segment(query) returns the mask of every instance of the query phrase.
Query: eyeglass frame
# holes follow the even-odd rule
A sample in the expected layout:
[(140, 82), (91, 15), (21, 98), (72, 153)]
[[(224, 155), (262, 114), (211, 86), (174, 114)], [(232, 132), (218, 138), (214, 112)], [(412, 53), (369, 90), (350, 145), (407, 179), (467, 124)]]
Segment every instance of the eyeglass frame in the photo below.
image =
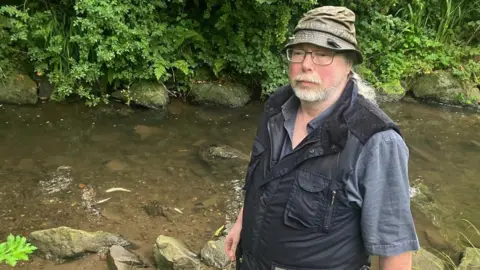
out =
[[(288, 48), (286, 51), (286, 57), (289, 62), (294, 63), (302, 63), (304, 62), (307, 55), (308, 54), (310, 54), (312, 59), (312, 61), (315, 65), (322, 66), (327, 66), (332, 64), (334, 58), (337, 53), (336, 51), (331, 51), (331, 58), (329, 63), (327, 64), (319, 64), (315, 63), (315, 58), (313, 54), (316, 52), (320, 52), (320, 50), (319, 50), (308, 52), (300, 49)], [(289, 58), (289, 51), (294, 51), (294, 50), (303, 52), (304, 53), (302, 61), (298, 62), (294, 62), (290, 59)]]

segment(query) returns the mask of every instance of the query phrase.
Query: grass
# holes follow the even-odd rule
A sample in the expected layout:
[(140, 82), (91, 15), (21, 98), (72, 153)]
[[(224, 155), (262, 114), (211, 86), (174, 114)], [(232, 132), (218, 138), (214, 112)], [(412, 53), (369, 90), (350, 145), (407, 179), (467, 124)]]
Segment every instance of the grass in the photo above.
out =
[[(454, 261), (451, 256), (444, 252), (433, 249), (438, 257), (443, 261), (446, 268), (445, 269), (453, 270), (457, 270), (460, 269), (458, 265)], [(480, 255), (480, 251), (464, 233), (460, 232), (460, 234), (469, 244), (469, 246), (464, 246), (463, 248), (465, 249), (469, 247), (474, 248), (476, 248), (475, 251), (479, 257)], [(461, 220), (465, 222), (468, 224), (467, 230), (472, 228), (477, 235), (480, 236), (480, 232), (469, 220), (463, 219)], [(439, 269), (444, 269), (440, 267), (439, 265)], [(420, 270), (424, 270), (422, 269), (417, 269)]]

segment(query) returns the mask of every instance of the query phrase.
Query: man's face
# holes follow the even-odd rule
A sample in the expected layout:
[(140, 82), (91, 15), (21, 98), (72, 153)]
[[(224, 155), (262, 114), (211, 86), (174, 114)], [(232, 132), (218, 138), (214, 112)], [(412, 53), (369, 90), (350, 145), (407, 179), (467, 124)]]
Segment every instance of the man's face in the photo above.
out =
[(333, 54), (333, 51), (325, 48), (309, 44), (300, 44), (293, 47), (292, 49), (302, 50), (306, 52), (315, 52), (315, 57), (318, 59), (322, 58), (327, 59), (333, 55), (333, 58), (330, 65), (319, 65), (315, 63), (312, 58), (312, 54), (307, 54), (303, 62), (299, 63), (294, 63), (290, 62), (289, 67), (289, 77), (293, 88), (298, 98), (303, 101), (312, 102), (322, 101), (328, 98), (331, 93), (339, 90), (340, 85), (344, 82), (351, 70), (351, 65), (346, 62), (343, 55)]

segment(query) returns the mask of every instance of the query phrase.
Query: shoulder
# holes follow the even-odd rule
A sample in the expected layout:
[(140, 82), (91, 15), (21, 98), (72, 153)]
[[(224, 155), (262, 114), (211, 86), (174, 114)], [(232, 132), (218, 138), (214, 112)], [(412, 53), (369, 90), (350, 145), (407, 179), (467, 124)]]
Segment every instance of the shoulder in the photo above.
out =
[(356, 168), (357, 170), (365, 173), (368, 171), (376, 171), (375, 175), (379, 173), (382, 174), (386, 170), (392, 170), (393, 167), (406, 169), (408, 166), (409, 150), (403, 138), (394, 130), (390, 129), (376, 133), (367, 141), (363, 147), (357, 160)]
[(408, 149), (405, 142), (403, 138), (398, 132), (393, 129), (386, 129), (388, 130), (381, 131), (374, 134), (367, 140), (364, 146), (364, 149), (373, 149), (379, 147), (390, 147), (395, 146)]
[(391, 130), (395, 132), (401, 136), (400, 129), (392, 119), (375, 104), (359, 94), (358, 96), (351, 106), (345, 112), (344, 117), (349, 130), (359, 139), (362, 144), (365, 144), (373, 136), (380, 132)]

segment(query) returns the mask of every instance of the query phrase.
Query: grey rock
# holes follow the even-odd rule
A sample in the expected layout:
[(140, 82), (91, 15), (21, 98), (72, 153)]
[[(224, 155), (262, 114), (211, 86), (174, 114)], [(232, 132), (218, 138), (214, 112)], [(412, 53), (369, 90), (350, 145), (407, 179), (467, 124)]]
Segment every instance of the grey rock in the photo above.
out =
[(212, 145), (200, 147), (199, 154), (200, 158), (206, 162), (211, 165), (234, 164), (239, 161), (248, 162), (249, 160), (249, 156), (238, 150), (227, 145)]
[(420, 250), (414, 253), (413, 256), (413, 260), (412, 269), (415, 270), (444, 270), (445, 265), (444, 264), (444, 263), (440, 258), (436, 256), (424, 249), (420, 249)]
[(137, 255), (127, 250), (121, 246), (114, 245), (110, 247), (107, 257), (107, 263), (110, 270), (126, 270), (139, 269), (143, 269), (147, 267), (147, 265), (141, 261)]
[(8, 75), (4, 78), (0, 78), (0, 103), (5, 103), (22, 105), (27, 104), (37, 104), (37, 85), (30, 77), (23, 74), (13, 74)]
[(207, 242), (201, 251), (201, 258), (207, 265), (218, 268), (225, 268), (230, 262), (230, 261), (226, 253), (224, 248), (225, 244), (225, 237), (221, 237), (221, 238), (215, 241), (212, 240)]
[(474, 248), (466, 248), (465, 252), (461, 261), (461, 263), (458, 268), (458, 270), (480, 270), (480, 249)]
[(88, 252), (97, 252), (104, 248), (114, 245), (127, 246), (132, 244), (130, 242), (119, 235), (101, 231), (93, 232), (88, 232), (63, 226), (61, 227), (37, 231), (32, 232), (30, 236), (30, 242), (38, 248), (38, 252), (40, 256), (46, 259), (58, 261), (79, 257)]
[(248, 89), (244, 86), (240, 84), (232, 83), (201, 82), (201, 83), (198, 82), (193, 84), (191, 91), (193, 97), (193, 101), (200, 104), (207, 105), (212, 105), (228, 107), (234, 108), (244, 106), (250, 99), (250, 94)]
[(197, 270), (201, 269), (201, 264), (199, 259), (197, 255), (189, 250), (184, 243), (174, 238), (162, 235), (160, 235), (156, 240), (156, 242), (153, 247), (153, 254), (159, 270), (169, 269), (180, 270)]
[(156, 82), (144, 81), (132, 85), (129, 90), (116, 91), (112, 93), (112, 97), (113, 97), (129, 104), (131, 102), (148, 108), (155, 109), (166, 110), (167, 105), (169, 101), (168, 92), (164, 85)]
[[(460, 81), (447, 71), (439, 71), (424, 75), (415, 80), (412, 84), (411, 90), (416, 98), (443, 103), (455, 105), (467, 105), (473, 101), (477, 101), (480, 100), (480, 90), (476, 87), (467, 83)], [(469, 104), (473, 106), (478, 104)]]

